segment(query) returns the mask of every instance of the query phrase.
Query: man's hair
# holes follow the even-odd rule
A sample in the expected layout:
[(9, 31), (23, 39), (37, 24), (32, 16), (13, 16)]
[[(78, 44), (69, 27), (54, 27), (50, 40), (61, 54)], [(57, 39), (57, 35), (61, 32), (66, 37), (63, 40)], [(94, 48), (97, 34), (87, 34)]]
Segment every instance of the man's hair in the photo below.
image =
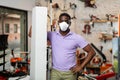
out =
[(67, 13), (61, 13), (59, 17), (59, 19), (63, 16), (67, 16), (70, 20), (71, 18), (71, 16)]

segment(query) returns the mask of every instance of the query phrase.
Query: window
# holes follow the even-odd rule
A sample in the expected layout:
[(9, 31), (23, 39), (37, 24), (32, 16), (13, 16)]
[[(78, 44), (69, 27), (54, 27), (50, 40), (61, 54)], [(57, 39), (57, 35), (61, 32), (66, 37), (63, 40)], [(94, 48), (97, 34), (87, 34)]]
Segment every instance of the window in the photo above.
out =
[(28, 44), (27, 40), (28, 42), (27, 35), (27, 11), (21, 10), (16, 9), (2, 6), (0, 6), (0, 34), (4, 34), (5, 33), (6, 35), (6, 32), (8, 36), (9, 36), (7, 40), (7, 41), (11, 43), (7, 45), (10, 47), (7, 49), (14, 49), (14, 51), (20, 51), (18, 52), (23, 51), (27, 51), (28, 49)]
[(8, 23), (6, 23), (5, 26), (5, 33), (10, 33), (10, 27)]
[(18, 25), (16, 24), (14, 24), (14, 33), (17, 33), (18, 31)]

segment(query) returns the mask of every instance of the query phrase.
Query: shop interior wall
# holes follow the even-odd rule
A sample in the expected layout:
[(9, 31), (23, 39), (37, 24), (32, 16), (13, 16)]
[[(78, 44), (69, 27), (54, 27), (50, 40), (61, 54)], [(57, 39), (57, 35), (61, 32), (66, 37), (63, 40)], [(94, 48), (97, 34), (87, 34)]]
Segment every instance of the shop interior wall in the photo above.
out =
[[(51, 17), (52, 16), (52, 20), (57, 19), (58, 21), (58, 17), (60, 13), (66, 12), (70, 14), (72, 18), (73, 17), (76, 16), (76, 19), (72, 19), (71, 31), (75, 32), (81, 35), (87, 39), (89, 43), (93, 43), (99, 50), (101, 45), (102, 47), (103, 45), (103, 50), (102, 52), (106, 55), (107, 59), (107, 60), (111, 62), (112, 61), (111, 57), (112, 59), (112, 53), (111, 55), (110, 51), (112, 48), (112, 40), (109, 40), (105, 42), (104, 41), (99, 39), (101, 32), (106, 33), (110, 35), (112, 35), (113, 30), (118, 28), (118, 24), (117, 19), (114, 23), (113, 21), (113, 26), (112, 26), (106, 22), (100, 23), (94, 23), (94, 27), (91, 27), (91, 31), (90, 29), (91, 34), (85, 34), (82, 32), (84, 29), (84, 25), (86, 24), (85, 22), (86, 20), (90, 20), (90, 16), (88, 15), (93, 15), (101, 19), (106, 19), (106, 14), (110, 14), (118, 16), (116, 15), (120, 14), (120, 0), (96, 0), (96, 1), (95, 5), (96, 3), (97, 8), (85, 7), (84, 2), (82, 2), (79, 0), (52, 0), (52, 5), (56, 3), (60, 6), (59, 7), (58, 9), (53, 8), (51, 10), (50, 6), (50, 4), (49, 0), (35, 0), (37, 1), (39, 6), (44, 6), (48, 7), (48, 15)], [(47, 27), (49, 31), (50, 29), (51, 22), (50, 24), (50, 22), (51, 20), (48, 16), (48, 22)], [(70, 8), (70, 3), (73, 4), (73, 3), (77, 5), (76, 9), (74, 9)], [(57, 26), (57, 31), (58, 29), (58, 24)], [(52, 10), (52, 14), (51, 16), (51, 11)], [(66, 11), (63, 10), (66, 9)]]

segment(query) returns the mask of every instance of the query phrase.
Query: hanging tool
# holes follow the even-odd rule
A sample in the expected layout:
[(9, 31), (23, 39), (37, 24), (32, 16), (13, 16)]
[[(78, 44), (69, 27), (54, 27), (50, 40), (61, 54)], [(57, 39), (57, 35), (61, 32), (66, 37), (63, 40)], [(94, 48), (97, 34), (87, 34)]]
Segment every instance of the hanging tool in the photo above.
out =
[(70, 19), (76, 19), (75, 13), (77, 6), (75, 3), (70, 3), (70, 8), (73, 9), (73, 17)]

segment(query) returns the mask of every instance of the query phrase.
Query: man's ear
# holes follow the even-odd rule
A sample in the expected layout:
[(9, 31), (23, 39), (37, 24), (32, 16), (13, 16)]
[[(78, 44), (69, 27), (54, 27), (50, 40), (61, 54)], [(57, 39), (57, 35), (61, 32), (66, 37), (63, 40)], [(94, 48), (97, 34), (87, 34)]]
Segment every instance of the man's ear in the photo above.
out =
[(71, 21), (69, 21), (69, 26), (71, 26)]
[(57, 23), (59, 26), (60, 21), (58, 19)]
[(57, 23), (59, 26), (59, 21)]

